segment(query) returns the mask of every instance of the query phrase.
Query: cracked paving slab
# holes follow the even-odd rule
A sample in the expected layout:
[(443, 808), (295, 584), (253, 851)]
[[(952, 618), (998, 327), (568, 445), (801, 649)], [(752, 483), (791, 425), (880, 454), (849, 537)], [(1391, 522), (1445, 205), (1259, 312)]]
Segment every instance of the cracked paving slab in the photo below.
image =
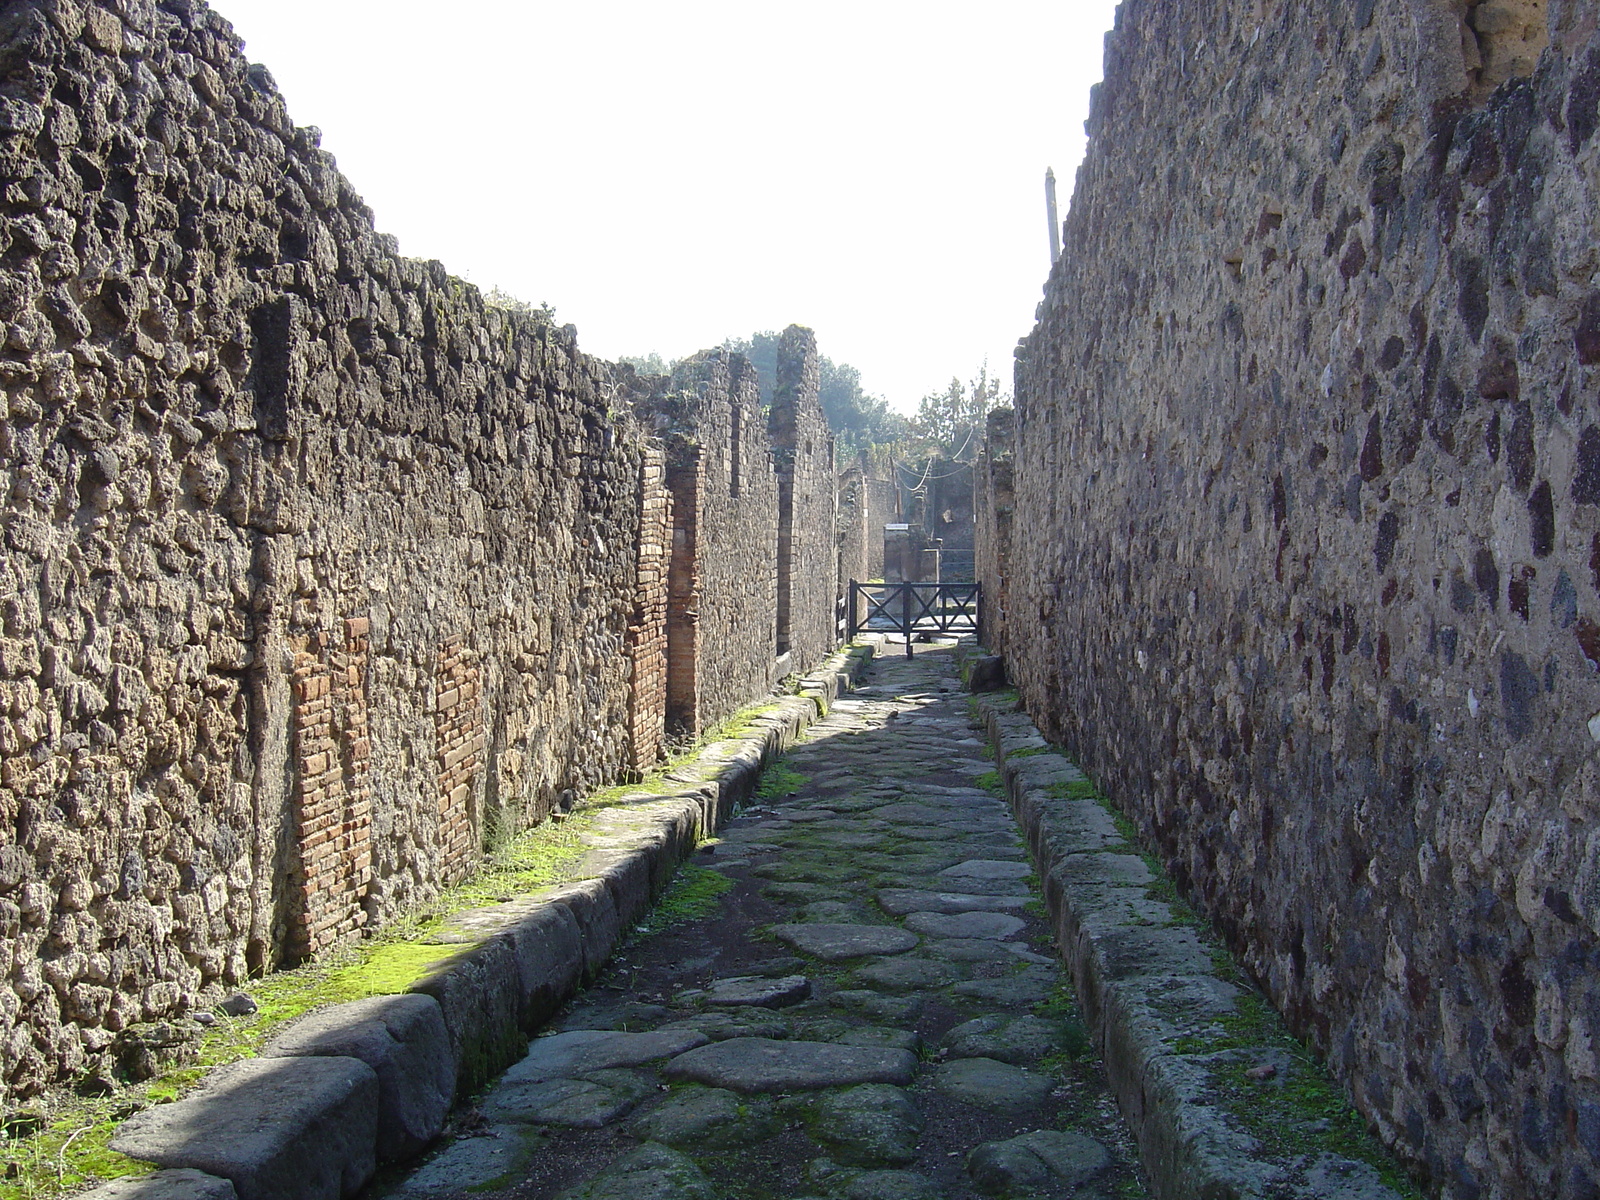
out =
[(731, 884), (709, 911), (632, 940), (506, 1074), (454, 1120), (455, 1133), (425, 1162), (375, 1189), (398, 1197), (460, 1193), (520, 1200), (918, 1200), (965, 1200), (1008, 1195), (1106, 1200), (1146, 1195), (1131, 1142), (1095, 1061), (1045, 921), (1026, 848), (1004, 803), (980, 786), (987, 771), (965, 696), (953, 690), (951, 653), (933, 650), (875, 661), (856, 694), (839, 702), (775, 768), (782, 780), (735, 815), (719, 840), (701, 849), (675, 889), (717, 872)]

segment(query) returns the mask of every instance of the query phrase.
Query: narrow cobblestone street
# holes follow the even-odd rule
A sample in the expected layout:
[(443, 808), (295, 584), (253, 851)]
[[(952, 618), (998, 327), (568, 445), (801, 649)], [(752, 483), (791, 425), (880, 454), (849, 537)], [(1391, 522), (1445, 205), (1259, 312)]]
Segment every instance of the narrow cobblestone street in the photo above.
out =
[(675, 1200), (828, 1197), (837, 1200), (918, 1200), (986, 1195), (1099, 1198), (1144, 1196), (1130, 1140), (1088, 1048), (1064, 970), (1054, 954), (1022, 840), (1005, 805), (983, 786), (992, 771), (947, 650), (925, 650), (912, 660), (892, 655), (875, 661), (855, 695), (841, 701), (768, 775), (762, 792), (684, 872), (651, 924), (456, 1124), (455, 1137), (411, 1175), (378, 1186), (396, 1196), (502, 1195), (520, 1200)]

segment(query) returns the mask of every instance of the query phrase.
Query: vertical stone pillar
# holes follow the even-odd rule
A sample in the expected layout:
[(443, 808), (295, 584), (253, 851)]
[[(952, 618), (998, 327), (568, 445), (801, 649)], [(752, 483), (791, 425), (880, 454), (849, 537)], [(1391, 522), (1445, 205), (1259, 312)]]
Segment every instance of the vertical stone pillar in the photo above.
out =
[(979, 641), (993, 653), (1004, 654), (1005, 648), (1014, 503), (1013, 466), (1014, 411), (1004, 407), (988, 414), (986, 435), (973, 475), (974, 499), (974, 572), (982, 590)]
[(776, 653), (793, 655), (792, 669), (804, 671), (830, 653), (835, 641), (837, 554), (834, 533), (837, 517), (837, 498), (833, 459), (833, 444), (819, 400), (819, 359), (813, 331), (792, 325), (781, 336), (777, 352), (776, 383), (768, 425), (778, 483), (777, 592)]

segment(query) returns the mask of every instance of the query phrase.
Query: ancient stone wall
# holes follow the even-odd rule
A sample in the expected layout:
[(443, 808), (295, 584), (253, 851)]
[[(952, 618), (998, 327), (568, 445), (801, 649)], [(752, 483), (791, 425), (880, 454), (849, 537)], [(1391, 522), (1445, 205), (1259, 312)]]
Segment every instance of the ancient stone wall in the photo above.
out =
[(1013, 464), (1015, 421), (1014, 410), (1003, 408), (992, 411), (987, 418), (986, 435), (972, 473), (972, 508), (974, 515), (974, 580), (980, 584), (981, 596), (978, 641), (994, 654), (1006, 653), (1006, 614), (1008, 606), (1015, 504)]
[(667, 620), (667, 728), (675, 736), (697, 732), (771, 692), (774, 682), (779, 491), (772, 453), (763, 428), (756, 370), (743, 356), (718, 349), (683, 361), (641, 412), (667, 447), (667, 485), (672, 495), (672, 542)]
[(1600, 301), (1595, 216), (1600, 209), (1600, 43), (1593, 4), (1457, 4), (1420, 0), (1310, 7), (1253, 0), (1123, 0), (1064, 242), (1017, 372), (1016, 519), (1006, 645), (1030, 712), (1119, 799), (1295, 1024), (1315, 1042), (1380, 1131), (1452, 1197), (1600, 1195), (1600, 795)]
[[(494, 308), (438, 265), (402, 259), (308, 129), (295, 128), (265, 69), (248, 65), (228, 24), (193, 0), (16, 0), (0, 9), (0, 465), (6, 485), (0, 589), (0, 937), (0, 1093), (22, 1096), (86, 1066), (124, 1027), (207, 1003), (222, 988), (376, 926), (469, 871), (487, 848), (568, 798), (652, 765), (660, 751), (670, 683), (669, 578), (675, 566), (671, 464), (632, 412), (654, 385), (585, 355), (541, 313)], [(724, 411), (702, 422), (696, 479), (702, 712), (720, 714), (767, 693), (773, 679), (777, 489), (749, 366), (726, 357), (698, 366)]]
[(790, 656), (789, 671), (804, 672), (819, 662), (837, 646), (834, 604), (837, 574), (835, 527), (837, 519), (833, 439), (818, 398), (818, 356), (814, 332), (792, 325), (782, 333), (777, 351), (776, 382), (768, 423), (779, 488), (777, 559), (777, 653)]
[(868, 523), (869, 529), (867, 579), (885, 579), (885, 560), (884, 527), (888, 524), (900, 522), (899, 489), (893, 478), (898, 468), (891, 463), (883, 472), (869, 471), (866, 480), (868, 503)]
[(866, 482), (862, 466), (855, 462), (838, 475), (838, 510), (837, 530), (839, 553), (838, 580), (840, 595), (844, 593), (851, 581), (864, 582), (869, 578), (870, 541), (869, 508)]

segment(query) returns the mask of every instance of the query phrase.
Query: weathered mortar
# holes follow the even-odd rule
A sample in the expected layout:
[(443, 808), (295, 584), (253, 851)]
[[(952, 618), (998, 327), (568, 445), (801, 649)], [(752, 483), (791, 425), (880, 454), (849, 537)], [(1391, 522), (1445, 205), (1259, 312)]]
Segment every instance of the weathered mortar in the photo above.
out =
[[(7, 403), (0, 444), (7, 491), (0, 593), (0, 1061), (0, 1092), (22, 1096), (83, 1067), (125, 1026), (200, 1005), (221, 988), (382, 922), (467, 872), (494, 840), (543, 816), (553, 804), (650, 765), (661, 745), (670, 677), (666, 636), (670, 506), (664, 458), (631, 413), (652, 385), (577, 351), (574, 333), (537, 314), (496, 309), (438, 265), (400, 258), (311, 131), (294, 127), (266, 71), (247, 64), (228, 24), (192, 0), (18, 0), (0, 10), (0, 383)], [(736, 562), (713, 540), (694, 572), (754, 591), (717, 620), (741, 629), (746, 609), (759, 609), (769, 632), (730, 646), (711, 709), (721, 714), (766, 693), (772, 677), (776, 490), (764, 436), (741, 454), (769, 487), (760, 539)], [(729, 438), (726, 412), (707, 423), (706, 439)]]
[(1538, 70), (1488, 93), (1462, 45), (1490, 64), (1543, 41), (1544, 29), (1500, 31), (1492, 4), (1470, 6), (1471, 35), (1448, 3), (1325, 6), (1124, 0), (1108, 47), (1062, 253), (1017, 366), (1016, 514), (1004, 640), (1030, 712), (1121, 800), (1297, 1026), (1317, 1044), (1383, 1133), (1453, 1197), (1600, 1195), (1600, 832), (1595, 829), (1600, 683), (1600, 291), (1596, 290), (1595, 212), (1600, 211), (1600, 38), (1592, 5), (1552, 2)]

